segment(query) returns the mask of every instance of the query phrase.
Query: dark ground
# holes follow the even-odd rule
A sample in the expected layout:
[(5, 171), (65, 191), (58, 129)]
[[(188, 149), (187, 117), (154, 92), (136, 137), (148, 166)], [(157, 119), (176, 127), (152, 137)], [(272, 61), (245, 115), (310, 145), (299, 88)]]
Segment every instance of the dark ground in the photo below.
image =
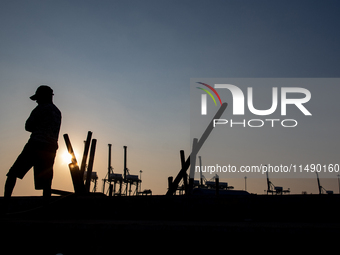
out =
[[(180, 253), (188, 248), (192, 254), (196, 250), (202, 252), (206, 250), (210, 253), (217, 250), (250, 252), (259, 251), (270, 248), (271, 251), (308, 251), (325, 253), (326, 249), (336, 248), (340, 232), (339, 208), (340, 196), (336, 194), (330, 195), (268, 195), (202, 196), (170, 196), (106, 197), (101, 194), (87, 196), (72, 195), (61, 197), (53, 197), (48, 205), (43, 205), (42, 197), (13, 197), (8, 213), (1, 216), (0, 223), (5, 237), (1, 240), (1, 249), (6, 250), (5, 254), (111, 254), (118, 253), (118, 249), (127, 254), (147, 251)], [(3, 198), (0, 198), (0, 207), (4, 205)]]

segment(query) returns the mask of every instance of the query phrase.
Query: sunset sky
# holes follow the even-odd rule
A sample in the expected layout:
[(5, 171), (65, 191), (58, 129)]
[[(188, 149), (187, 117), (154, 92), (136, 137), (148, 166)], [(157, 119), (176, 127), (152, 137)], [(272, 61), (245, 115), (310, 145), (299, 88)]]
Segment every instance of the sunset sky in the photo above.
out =
[[(190, 137), (190, 78), (327, 78), (340, 76), (340, 2), (335, 0), (323, 1), (304, 0), (268, 1), (257, 0), (219, 1), (215, 0), (121, 1), (34, 1), (1, 0), (0, 5), (0, 159), (0, 190), (3, 190), (7, 172), (31, 135), (23, 129), (25, 122), (36, 103), (29, 99), (39, 85), (48, 84), (54, 91), (54, 102), (61, 111), (63, 116), (52, 188), (73, 191), (69, 170), (63, 158), (66, 148), (62, 135), (68, 133), (79, 162), (87, 132), (91, 130), (98, 141), (93, 170), (99, 175), (98, 191), (102, 191), (102, 181), (107, 171), (108, 143), (112, 143), (112, 163), (115, 173), (123, 173), (123, 145), (128, 147), (128, 167), (131, 174), (138, 175), (142, 169), (142, 189), (152, 189), (153, 194), (165, 194), (167, 189), (167, 176), (176, 176), (180, 168), (179, 150), (184, 149), (188, 156), (191, 144)], [(318, 193), (316, 179), (278, 179), (272, 182), (280, 186), (289, 187), (293, 193)], [(40, 195), (41, 191), (34, 191), (33, 174), (31, 170), (23, 180), (18, 182), (13, 195)], [(247, 179), (248, 192), (261, 193), (266, 189), (266, 179)], [(321, 179), (323, 187), (339, 192), (337, 179)], [(244, 189), (244, 179), (227, 180), (237, 189)], [(330, 117), (338, 121), (338, 115)]]

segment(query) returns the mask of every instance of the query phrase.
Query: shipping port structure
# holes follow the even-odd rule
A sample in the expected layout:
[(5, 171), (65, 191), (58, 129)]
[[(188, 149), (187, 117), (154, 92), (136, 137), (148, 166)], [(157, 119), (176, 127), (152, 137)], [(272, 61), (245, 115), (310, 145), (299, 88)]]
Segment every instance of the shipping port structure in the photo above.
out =
[[(75, 157), (69, 137), (65, 134), (64, 139), (69, 152), (72, 156), (72, 161), (69, 165), (74, 191), (51, 190), (54, 195), (47, 204), (42, 197), (12, 197), (8, 208), (2, 211), (0, 218), (1, 227), (5, 234), (4, 243), (11, 244), (20, 240), (24, 244), (17, 247), (21, 254), (28, 252), (39, 254), (48, 254), (37, 248), (36, 237), (32, 235), (32, 228), (37, 233), (50, 233), (40, 237), (40, 246), (50, 247), (49, 254), (56, 254), (63, 251), (69, 254), (110, 254), (115, 245), (132, 249), (131, 242), (150, 245), (150, 240), (161, 240), (159, 244), (170, 245), (169, 250), (177, 251), (180, 243), (191, 236), (213, 235), (215, 242), (228, 241), (229, 247), (234, 247), (241, 240), (248, 243), (264, 241), (279, 242), (288, 237), (292, 240), (309, 239), (324, 233), (328, 236), (337, 236), (340, 229), (340, 220), (338, 216), (340, 195), (326, 190), (321, 185), (317, 175), (319, 194), (290, 194), (289, 191), (273, 184), (267, 174), (267, 194), (258, 195), (242, 190), (236, 190), (226, 182), (220, 182), (219, 177), (207, 180), (201, 174), (199, 180), (194, 179), (193, 171), (198, 157), (201, 165), (201, 158), (197, 154), (213, 128), (211, 122), (200, 139), (194, 139), (191, 153), (186, 159), (184, 151), (180, 151), (181, 168), (176, 176), (168, 178), (168, 186), (164, 195), (153, 195), (150, 189), (141, 190), (142, 170), (139, 170), (139, 176), (130, 174), (127, 164), (127, 146), (123, 146), (124, 152), (124, 173), (114, 172), (111, 160), (111, 144), (108, 144), (108, 164), (107, 173), (104, 179), (102, 192), (97, 192), (98, 175), (93, 170), (96, 142), (90, 131), (84, 144), (84, 154), (80, 165)], [(178, 237), (180, 241), (175, 246), (170, 246), (171, 237)], [(223, 104), (214, 118), (219, 118), (227, 106)], [(0, 207), (5, 209), (6, 201), (1, 196)], [(91, 192), (91, 182), (94, 186)]]

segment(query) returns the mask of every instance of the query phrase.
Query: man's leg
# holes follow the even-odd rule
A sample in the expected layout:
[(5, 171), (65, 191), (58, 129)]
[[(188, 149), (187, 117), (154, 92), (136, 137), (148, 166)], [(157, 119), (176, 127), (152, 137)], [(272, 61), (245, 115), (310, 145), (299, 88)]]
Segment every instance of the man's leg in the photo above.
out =
[(5, 197), (7, 201), (12, 195), (16, 182), (17, 178), (18, 178), (22, 179), (25, 175), (30, 169), (33, 165), (33, 161), (32, 152), (33, 150), (29, 144), (27, 143), (24, 147), (24, 148), (20, 155), (19, 155), (7, 174), (7, 179), (5, 184), (4, 193), (4, 197)]
[(5, 184), (4, 193), (4, 197), (5, 199), (9, 199), (12, 195), (12, 193), (14, 189), (16, 183), (16, 179), (18, 178), (11, 176), (7, 176), (7, 179)]
[(39, 159), (35, 165), (34, 167), (35, 183), (35, 188), (38, 189), (42, 189), (43, 191), (43, 199), (45, 204), (49, 203), (51, 196), (51, 190), (53, 175), (53, 169), (54, 161), (56, 153), (55, 152), (45, 151), (39, 151), (38, 154)]
[(1, 214), (5, 214), (9, 212), (10, 203), (10, 199), (12, 195), (16, 182), (16, 180), (17, 178), (13, 176), (7, 176), (7, 179), (5, 184), (4, 193), (4, 200), (3, 207), (2, 207), (0, 212)]

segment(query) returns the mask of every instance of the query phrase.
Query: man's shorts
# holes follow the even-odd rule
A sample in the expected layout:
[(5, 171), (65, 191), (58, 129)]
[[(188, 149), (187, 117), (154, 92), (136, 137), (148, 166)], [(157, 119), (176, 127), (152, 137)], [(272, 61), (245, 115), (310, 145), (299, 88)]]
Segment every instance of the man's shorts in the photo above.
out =
[(22, 179), (29, 170), (33, 167), (34, 169), (34, 175), (35, 189), (43, 189), (46, 187), (51, 187), (52, 180), (53, 176), (53, 168), (54, 160), (56, 155), (56, 151), (49, 149), (45, 146), (36, 143), (28, 142), (21, 153), (18, 157), (13, 165), (7, 174), (7, 176), (11, 176), (16, 177)]

